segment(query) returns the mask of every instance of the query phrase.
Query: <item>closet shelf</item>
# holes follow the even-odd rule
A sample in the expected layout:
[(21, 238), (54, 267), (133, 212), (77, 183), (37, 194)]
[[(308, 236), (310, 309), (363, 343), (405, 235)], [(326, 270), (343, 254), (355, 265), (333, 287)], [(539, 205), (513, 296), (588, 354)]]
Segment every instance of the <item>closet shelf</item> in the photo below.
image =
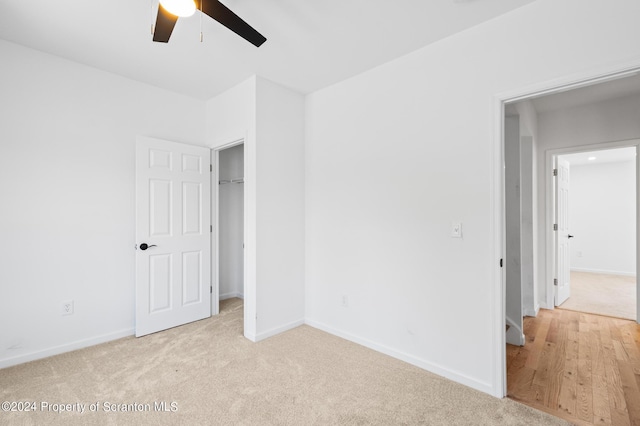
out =
[(244, 179), (242, 178), (236, 178), (238, 179), (224, 180), (219, 180), (219, 185), (234, 183), (244, 183)]

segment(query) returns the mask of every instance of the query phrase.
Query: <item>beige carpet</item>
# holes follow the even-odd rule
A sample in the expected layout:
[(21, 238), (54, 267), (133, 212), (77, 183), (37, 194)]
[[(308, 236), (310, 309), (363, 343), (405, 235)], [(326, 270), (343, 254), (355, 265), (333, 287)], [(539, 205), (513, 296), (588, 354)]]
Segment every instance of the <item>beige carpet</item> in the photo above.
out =
[(636, 320), (636, 277), (571, 271), (571, 293), (569, 299), (559, 306), (560, 308), (627, 319)]
[[(131, 337), (38, 361), (0, 370), (0, 401), (36, 401), (38, 412), (0, 412), (0, 424), (79, 425), (97, 424), (264, 425), (414, 425), (567, 425), (564, 421), (507, 399), (500, 400), (434, 375), (418, 368), (307, 326), (302, 326), (254, 345), (242, 336), (242, 303), (238, 298), (224, 301), (219, 316), (138, 339)], [(85, 413), (40, 412), (42, 402), (53, 404), (86, 404)], [(106, 412), (104, 402), (111, 404), (149, 404), (150, 412)], [(168, 411), (154, 412), (154, 403), (163, 401)], [(97, 412), (89, 412), (92, 403), (99, 407)]]

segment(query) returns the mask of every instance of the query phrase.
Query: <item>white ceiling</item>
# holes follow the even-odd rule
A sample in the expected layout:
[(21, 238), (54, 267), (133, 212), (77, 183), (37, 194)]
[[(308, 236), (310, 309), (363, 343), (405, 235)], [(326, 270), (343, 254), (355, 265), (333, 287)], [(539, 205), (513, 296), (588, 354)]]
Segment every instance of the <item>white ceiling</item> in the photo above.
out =
[(605, 101), (638, 94), (640, 93), (640, 74), (615, 79), (600, 83), (566, 91), (530, 99), (538, 113), (543, 113), (561, 109), (576, 107), (593, 103)]
[(259, 75), (302, 93), (308, 93), (335, 83), (534, 1), (526, 0), (333, 0), (310, 1), (290, 0), (222, 0), (224, 4), (269, 39), (262, 47), (256, 48), (208, 17), (202, 19), (204, 42), (199, 43), (200, 13), (179, 20), (168, 44), (152, 43), (150, 29), (158, 0), (113, 0), (107, 1), (55, 0), (0, 0), (0, 38), (137, 80), (197, 98), (208, 99), (255, 74)]
[(538, 114), (548, 113), (559, 110), (573, 108), (587, 105), (631, 96), (640, 96), (640, 73), (616, 77), (609, 80), (576, 88), (572, 88), (559, 92), (530, 98), (526, 100), (505, 104), (505, 116), (514, 116), (518, 115), (517, 104), (530, 100)]
[(563, 159), (569, 162), (571, 166), (590, 164), (599, 164), (634, 160), (636, 156), (636, 147), (627, 147), (625, 148), (610, 149), (604, 150), (583, 152), (559, 156)]

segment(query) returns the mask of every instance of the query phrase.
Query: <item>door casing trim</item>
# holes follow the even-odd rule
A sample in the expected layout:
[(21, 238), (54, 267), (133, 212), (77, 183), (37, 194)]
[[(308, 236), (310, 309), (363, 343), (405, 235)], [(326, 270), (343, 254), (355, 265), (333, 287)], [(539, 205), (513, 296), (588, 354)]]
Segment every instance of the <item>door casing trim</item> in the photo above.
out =
[[(493, 360), (492, 365), (493, 395), (500, 398), (505, 397), (507, 392), (505, 324), (505, 279), (504, 268), (499, 266), (499, 260), (505, 258), (505, 234), (504, 149), (504, 136), (505, 104), (600, 83), (640, 73), (640, 57), (629, 60), (596, 68), (500, 93), (493, 96), (493, 139), (491, 148), (490, 175), (491, 182), (490, 199), (491, 213), (490, 232), (493, 237), (491, 242), (494, 264), (492, 271), (491, 303)], [(636, 256), (640, 253), (636, 240)]]
[[(607, 142), (595, 144), (545, 150), (545, 173), (546, 177), (545, 182), (545, 210), (547, 229), (545, 233), (546, 237), (546, 248), (545, 252), (546, 256), (546, 277), (545, 281), (546, 293), (545, 308), (550, 309), (555, 309), (553, 281), (555, 277), (556, 251), (556, 246), (552, 226), (548, 226), (554, 223), (554, 192), (553, 169), (558, 156), (583, 152), (587, 152), (629, 147), (636, 147), (636, 152), (640, 152), (640, 139), (631, 139), (627, 140)], [(640, 182), (639, 178), (640, 174), (638, 170), (640, 159), (636, 156), (635, 164), (636, 176), (636, 277), (638, 277), (638, 272), (640, 256), (638, 256), (638, 241), (640, 238), (640, 230), (637, 225), (640, 224), (640, 207), (639, 192)], [(637, 307), (640, 306), (640, 284), (636, 278), (636, 287), (637, 291), (636, 302)], [(637, 314), (636, 321), (640, 323), (640, 310), (637, 309)]]

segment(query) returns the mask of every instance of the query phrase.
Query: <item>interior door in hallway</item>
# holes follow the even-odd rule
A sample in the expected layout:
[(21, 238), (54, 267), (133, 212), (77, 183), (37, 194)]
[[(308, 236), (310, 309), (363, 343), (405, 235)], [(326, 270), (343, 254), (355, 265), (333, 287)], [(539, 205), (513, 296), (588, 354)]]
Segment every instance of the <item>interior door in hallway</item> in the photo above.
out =
[(138, 137), (136, 148), (136, 336), (141, 336), (205, 318), (211, 316), (211, 305), (209, 296), (211, 283), (210, 197), (210, 150), (206, 148), (144, 137)]
[(569, 232), (569, 199), (570, 177), (570, 167), (568, 161), (558, 158), (557, 161), (556, 189), (555, 194), (556, 198), (555, 203), (555, 224), (558, 226), (555, 232), (556, 260), (555, 305), (559, 306), (570, 297), (570, 238), (572, 237)]

